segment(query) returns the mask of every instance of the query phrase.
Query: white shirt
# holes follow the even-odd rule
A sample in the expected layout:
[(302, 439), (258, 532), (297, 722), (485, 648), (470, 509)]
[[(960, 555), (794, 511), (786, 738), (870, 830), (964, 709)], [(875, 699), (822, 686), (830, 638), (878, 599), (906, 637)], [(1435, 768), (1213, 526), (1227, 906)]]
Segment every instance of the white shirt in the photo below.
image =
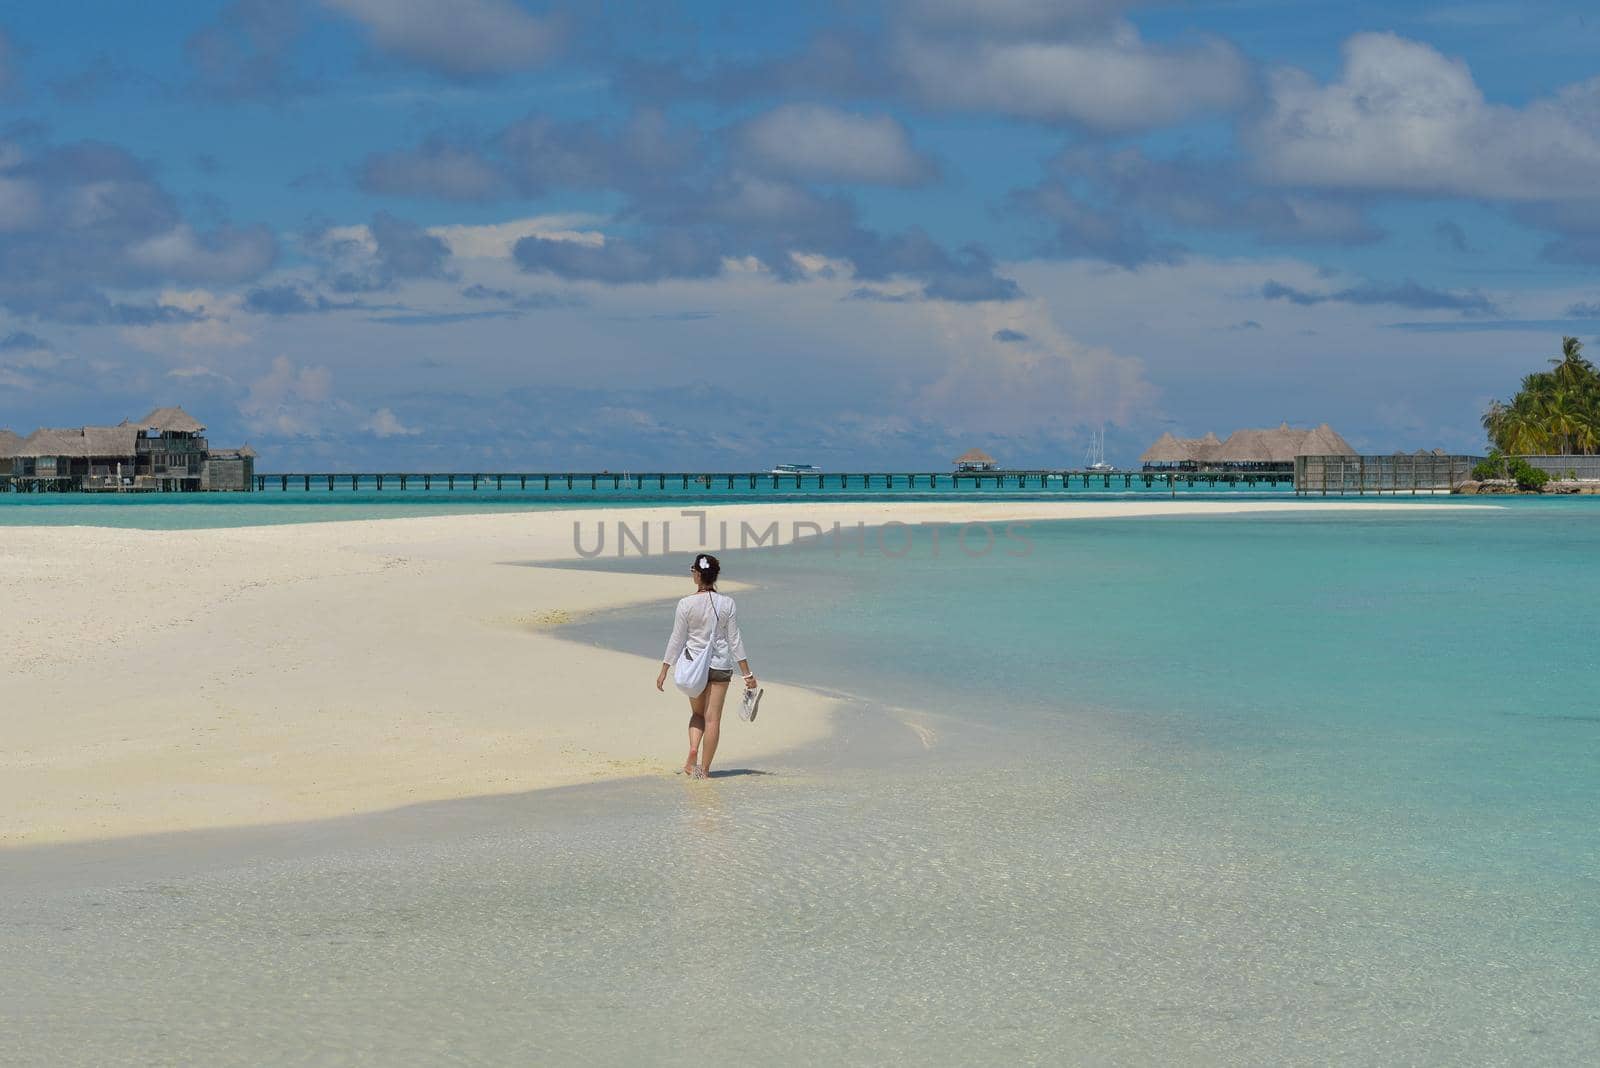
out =
[(717, 670), (733, 670), (738, 661), (747, 659), (737, 622), (735, 602), (732, 598), (715, 592), (701, 592), (681, 598), (676, 607), (674, 626), (662, 662), (673, 665), (686, 645), (695, 658), (711, 644), (714, 632), (717, 639), (711, 653), (710, 668)]

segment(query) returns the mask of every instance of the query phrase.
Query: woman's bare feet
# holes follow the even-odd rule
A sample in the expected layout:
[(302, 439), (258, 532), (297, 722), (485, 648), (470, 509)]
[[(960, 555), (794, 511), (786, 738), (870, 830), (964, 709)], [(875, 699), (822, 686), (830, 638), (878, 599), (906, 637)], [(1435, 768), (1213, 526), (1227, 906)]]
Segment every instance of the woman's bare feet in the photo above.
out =
[(691, 778), (703, 780), (711, 778), (708, 770), (700, 766), (696, 765), (691, 774)]
[(683, 767), (682, 772), (685, 776), (696, 777), (695, 774), (698, 769), (698, 763), (697, 752), (691, 749)]

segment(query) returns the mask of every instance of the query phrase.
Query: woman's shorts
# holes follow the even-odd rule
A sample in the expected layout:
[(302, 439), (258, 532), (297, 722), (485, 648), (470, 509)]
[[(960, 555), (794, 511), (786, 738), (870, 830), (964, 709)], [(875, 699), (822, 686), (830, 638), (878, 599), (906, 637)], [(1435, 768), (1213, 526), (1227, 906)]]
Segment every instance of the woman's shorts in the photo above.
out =
[(726, 682), (731, 680), (732, 676), (732, 670), (708, 669), (708, 681), (713, 682)]

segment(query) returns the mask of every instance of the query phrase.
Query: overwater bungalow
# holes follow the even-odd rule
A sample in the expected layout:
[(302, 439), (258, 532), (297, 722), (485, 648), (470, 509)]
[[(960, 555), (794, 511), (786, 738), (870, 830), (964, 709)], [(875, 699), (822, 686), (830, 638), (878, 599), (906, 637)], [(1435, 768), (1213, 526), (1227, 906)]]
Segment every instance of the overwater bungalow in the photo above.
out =
[(961, 472), (976, 472), (997, 470), (998, 464), (993, 457), (979, 449), (973, 447), (954, 460), (956, 471)]
[(1355, 456), (1357, 451), (1326, 423), (1314, 428), (1292, 428), (1285, 422), (1277, 428), (1236, 430), (1225, 440), (1218, 439), (1214, 432), (1197, 439), (1181, 439), (1164, 432), (1140, 458), (1145, 470), (1174, 471), (1293, 471), (1296, 456)]
[(251, 490), (254, 484), (254, 452), (248, 449), (211, 450), (203, 425), (178, 406), (156, 409), (140, 420), (126, 420), (115, 426), (88, 426), (73, 428), (40, 428), (23, 440), (8, 432), (0, 438), (0, 478), (18, 490), (149, 491)]

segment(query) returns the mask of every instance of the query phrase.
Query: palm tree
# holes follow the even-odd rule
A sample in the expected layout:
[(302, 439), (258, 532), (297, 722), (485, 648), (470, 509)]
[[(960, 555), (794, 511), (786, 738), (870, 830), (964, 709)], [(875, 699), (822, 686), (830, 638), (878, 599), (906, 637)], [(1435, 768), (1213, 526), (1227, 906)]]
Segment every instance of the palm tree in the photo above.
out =
[(1481, 420), (1493, 446), (1508, 455), (1541, 455), (1592, 454), (1600, 450), (1600, 372), (1581, 355), (1582, 343), (1575, 337), (1563, 337), (1562, 357), (1549, 361), (1552, 370), (1525, 375), (1519, 391), (1509, 404), (1494, 400)]

